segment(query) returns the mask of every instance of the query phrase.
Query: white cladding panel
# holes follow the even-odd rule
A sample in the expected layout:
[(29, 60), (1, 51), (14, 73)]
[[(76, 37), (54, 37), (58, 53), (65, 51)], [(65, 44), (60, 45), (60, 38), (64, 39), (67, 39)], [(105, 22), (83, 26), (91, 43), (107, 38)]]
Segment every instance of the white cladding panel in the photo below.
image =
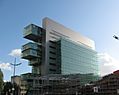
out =
[(43, 28), (46, 29), (46, 43), (50, 38), (51, 40), (51, 36), (49, 36), (53, 34), (50, 34), (51, 32), (57, 35), (58, 34), (59, 35), (63, 35), (61, 36), (69, 39), (78, 43), (81, 43), (85, 45), (94, 50), (95, 50), (95, 45), (94, 41), (88, 38), (83, 36), (77, 32), (72, 31), (71, 29), (67, 28), (60, 24), (46, 17), (46, 18), (43, 19)]

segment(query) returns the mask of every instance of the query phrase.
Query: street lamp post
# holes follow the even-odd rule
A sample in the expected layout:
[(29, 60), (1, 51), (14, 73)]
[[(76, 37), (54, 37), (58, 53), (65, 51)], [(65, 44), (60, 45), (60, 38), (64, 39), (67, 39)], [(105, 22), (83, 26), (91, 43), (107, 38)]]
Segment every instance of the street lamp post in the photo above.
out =
[(115, 35), (113, 37), (117, 40), (119, 40), (119, 37)]
[(16, 64), (18, 63), (16, 63), (16, 59), (15, 57), (14, 63), (9, 63), (14, 67), (13, 76), (13, 86), (12, 91), (13, 89), (13, 95), (15, 95), (15, 81), (14, 80), (16, 67), (17, 66), (21, 65), (21, 63)]

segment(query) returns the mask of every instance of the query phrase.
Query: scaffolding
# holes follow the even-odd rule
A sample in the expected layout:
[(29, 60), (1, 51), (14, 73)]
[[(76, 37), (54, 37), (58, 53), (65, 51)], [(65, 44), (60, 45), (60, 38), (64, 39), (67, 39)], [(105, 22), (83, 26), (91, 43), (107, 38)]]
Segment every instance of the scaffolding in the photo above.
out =
[(28, 94), (26, 95), (81, 95), (80, 93), (82, 92), (80, 91), (82, 86), (83, 85), (87, 84), (95, 79), (95, 76), (92, 74), (72, 74), (66, 75), (56, 74), (52, 74), (44, 76), (36, 75), (38, 74), (34, 74), (30, 73), (32, 74), (24, 74), (23, 76), (24, 80), (28, 81), (27, 82), (27, 86), (28, 84), (27, 88), (28, 92), (27, 90)]
[[(37, 78), (33, 81), (34, 95), (77, 95), (79, 94), (75, 94), (78, 93), (78, 89), (80, 88), (80, 83), (79, 79), (72, 79), (68, 77), (59, 75), (51, 76), (52, 75), (48, 76), (44, 76), (39, 78), (39, 79)], [(37, 88), (37, 92), (36, 90)]]

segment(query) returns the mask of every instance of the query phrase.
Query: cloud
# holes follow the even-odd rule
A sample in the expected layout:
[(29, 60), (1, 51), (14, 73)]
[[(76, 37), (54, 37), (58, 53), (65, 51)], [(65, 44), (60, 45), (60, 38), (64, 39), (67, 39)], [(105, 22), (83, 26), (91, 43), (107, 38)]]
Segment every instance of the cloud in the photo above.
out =
[(13, 50), (8, 54), (15, 57), (21, 57), (21, 49), (15, 49)]
[(0, 63), (0, 68), (4, 70), (12, 70), (10, 64), (11, 63)]
[(114, 72), (114, 71), (119, 69), (119, 61), (114, 58), (108, 54), (106, 53), (100, 53), (98, 54), (99, 60), (99, 67), (100, 75), (103, 76), (108, 74)]

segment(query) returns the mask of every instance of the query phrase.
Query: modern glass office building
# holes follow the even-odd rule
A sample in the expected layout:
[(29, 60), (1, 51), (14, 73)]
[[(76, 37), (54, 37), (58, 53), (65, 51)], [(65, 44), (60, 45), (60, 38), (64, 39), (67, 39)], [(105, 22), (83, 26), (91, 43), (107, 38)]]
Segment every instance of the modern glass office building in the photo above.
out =
[[(71, 79), (72, 82), (75, 77), (80, 83), (80, 85), (83, 85), (88, 83), (91, 81), (96, 81), (98, 78), (98, 68), (97, 57), (97, 53), (95, 50), (95, 45), (94, 41), (84, 36), (79, 33), (67, 28), (60, 24), (48, 18), (44, 18), (43, 20), (42, 27), (32, 24), (29, 25), (24, 28), (24, 38), (25, 38), (32, 41), (30, 42), (29, 42), (22, 46), (22, 57), (23, 59), (27, 59), (30, 66), (32, 66), (32, 73), (27, 73), (22, 75), (23, 82), (24, 81), (25, 81), (29, 91), (28, 90), (29, 94), (27, 95), (39, 95), (39, 90), (44, 89), (42, 86), (42, 82), (39, 86), (40, 80), (40, 76), (45, 76), (45, 80), (52, 79), (52, 77), (52, 75), (56, 77), (52, 80), (56, 83), (56, 78), (58, 79), (57, 75), (66, 76), (68, 77), (61, 77), (62, 80), (66, 79)], [(77, 87), (77, 85), (78, 84), (72, 84), (75, 85), (71, 87)], [(45, 87), (47, 84), (49, 87), (49, 83), (45, 83)], [(62, 90), (69, 89), (69, 88), (66, 87), (66, 88)], [(69, 85), (71, 86), (71, 84), (67, 84)], [(59, 89), (57, 88), (55, 87), (55, 89)], [(44, 81), (44, 79), (42, 80), (41, 81)]]
[(72, 31), (71, 29), (67, 28), (60, 24), (48, 18), (44, 18), (43, 21), (43, 25), (42, 27), (36, 26), (38, 25), (31, 24), (24, 28), (24, 38), (31, 40), (33, 41), (24, 45), (23, 44), (22, 53), (22, 58), (29, 60), (29, 65), (32, 66), (32, 73), (37, 74), (45, 75), (50, 74), (75, 74), (79, 73), (81, 74), (85, 74), (89, 73), (98, 74), (97, 54), (97, 53), (95, 50), (95, 45), (94, 41), (86, 37), (81, 35), (80, 33)]

